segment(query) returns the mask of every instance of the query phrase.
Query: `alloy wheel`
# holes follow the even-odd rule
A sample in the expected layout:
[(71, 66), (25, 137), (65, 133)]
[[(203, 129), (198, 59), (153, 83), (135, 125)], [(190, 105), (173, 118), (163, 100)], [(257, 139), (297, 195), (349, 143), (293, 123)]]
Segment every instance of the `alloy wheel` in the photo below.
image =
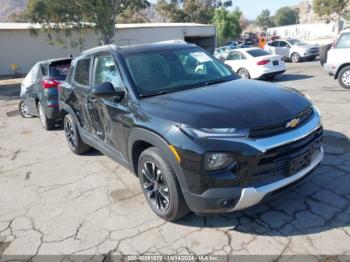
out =
[(245, 70), (240, 70), (238, 73), (239, 76), (243, 79), (249, 79), (249, 75), (247, 71)]
[(299, 62), (299, 55), (295, 53), (295, 54), (292, 55), (292, 59), (291, 59), (293, 63), (295, 63)]
[(76, 148), (77, 144), (77, 141), (75, 136), (73, 127), (71, 122), (70, 121), (66, 121), (64, 128), (66, 137), (69, 144), (71, 148)]
[(21, 113), (24, 118), (30, 118), (32, 117), (30, 113), (29, 114), (29, 109), (27, 105), (22, 101), (20, 105), (20, 109)]
[(147, 196), (150, 201), (154, 207), (161, 211), (164, 211), (168, 209), (170, 204), (169, 188), (166, 182), (163, 174), (159, 167), (155, 163), (148, 161), (144, 163), (142, 170), (143, 182), (143, 186)]
[(342, 76), (342, 81), (346, 86), (350, 86), (350, 70), (346, 71), (345, 71)]

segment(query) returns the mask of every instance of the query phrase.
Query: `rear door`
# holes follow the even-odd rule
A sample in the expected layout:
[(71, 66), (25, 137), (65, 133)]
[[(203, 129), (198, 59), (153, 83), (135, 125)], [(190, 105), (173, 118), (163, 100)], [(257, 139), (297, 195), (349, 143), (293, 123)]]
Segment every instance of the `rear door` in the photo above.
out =
[(34, 66), (33, 71), (33, 76), (31, 84), (28, 88), (27, 90), (26, 103), (29, 108), (29, 112), (34, 115), (37, 115), (37, 107), (36, 103), (37, 99), (40, 100), (40, 94), (42, 87), (42, 82), (41, 84), (42, 76), (42, 66), (45, 64), (39, 63)]
[(283, 40), (277, 41), (278, 43), (278, 47), (276, 49), (276, 54), (277, 54), (283, 57), (289, 58), (290, 56), (290, 50), (291, 46), (285, 41)]
[(71, 81), (74, 87), (74, 92), (73, 101), (70, 101), (70, 103), (73, 107), (83, 129), (90, 131), (92, 130), (91, 122), (88, 111), (88, 101), (87, 101), (90, 85), (90, 79), (92, 64), (92, 60), (89, 56), (81, 59), (76, 62), (74, 73)]
[(225, 62), (225, 64), (229, 65), (235, 73), (236, 72), (241, 68), (245, 68), (248, 69), (248, 61), (244, 54), (238, 51), (234, 51), (230, 52)]

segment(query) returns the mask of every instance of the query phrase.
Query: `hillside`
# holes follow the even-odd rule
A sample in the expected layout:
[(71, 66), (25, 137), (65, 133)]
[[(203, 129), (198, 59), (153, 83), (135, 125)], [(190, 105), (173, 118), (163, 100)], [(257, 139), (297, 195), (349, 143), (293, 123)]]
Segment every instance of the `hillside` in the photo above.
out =
[(9, 21), (9, 16), (14, 13), (18, 13), (22, 11), (25, 7), (27, 0), (0, 0), (0, 22), (5, 22)]

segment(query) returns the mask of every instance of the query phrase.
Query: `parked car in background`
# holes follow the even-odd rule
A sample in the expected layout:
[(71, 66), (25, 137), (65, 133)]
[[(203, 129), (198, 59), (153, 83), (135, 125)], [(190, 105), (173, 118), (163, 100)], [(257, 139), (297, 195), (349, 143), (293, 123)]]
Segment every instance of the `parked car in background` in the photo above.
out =
[(324, 69), (332, 76), (339, 81), (339, 83), (343, 88), (350, 89), (350, 28), (341, 32), (334, 44), (333, 48), (331, 48), (328, 52), (327, 62), (324, 65)]
[(227, 46), (234, 47), (238, 47), (239, 45), (240, 44), (236, 41), (231, 41), (229, 42), (228, 42), (224, 45)]
[(21, 100), (19, 105), (19, 109), (23, 117), (39, 116), (42, 125), (45, 129), (50, 130), (54, 128), (56, 122), (60, 117), (59, 112), (58, 93), (57, 86), (65, 80), (71, 63), (71, 58), (64, 58), (60, 59), (55, 59), (37, 62), (32, 68), (21, 83)]
[(258, 79), (263, 78), (268, 79), (272, 79), (286, 71), (286, 65), (281, 56), (277, 55), (273, 55), (265, 50), (258, 48), (249, 48), (245, 49), (239, 49), (230, 51), (224, 63), (231, 67), (233, 71), (237, 73), (241, 78), (250, 79)]
[(315, 59), (319, 55), (320, 49), (319, 51), (319, 46), (315, 45), (306, 44), (297, 39), (277, 39), (279, 40), (270, 41), (265, 45), (265, 49), (273, 54), (279, 55), (293, 62), (293, 63), (297, 63), (303, 60), (307, 60), (311, 61)]
[(224, 61), (225, 60), (227, 56), (230, 51), (239, 48), (236, 46), (224, 46), (222, 47), (216, 48), (214, 52), (214, 56), (218, 59), (222, 61)]
[(264, 199), (303, 180), (323, 159), (322, 138), (322, 128), (319, 112), (310, 100), (297, 91), (258, 81), (240, 79), (222, 63), (195, 45), (179, 44), (156, 44), (128, 47), (105, 46), (86, 51), (72, 62), (69, 77), (60, 87), (60, 109), (64, 119), (64, 129), (69, 147), (75, 154), (83, 154), (92, 146), (126, 167), (137, 175), (144, 196), (154, 213), (166, 220), (175, 221), (186, 215), (190, 210), (200, 214), (225, 213), (244, 209), (259, 203)]

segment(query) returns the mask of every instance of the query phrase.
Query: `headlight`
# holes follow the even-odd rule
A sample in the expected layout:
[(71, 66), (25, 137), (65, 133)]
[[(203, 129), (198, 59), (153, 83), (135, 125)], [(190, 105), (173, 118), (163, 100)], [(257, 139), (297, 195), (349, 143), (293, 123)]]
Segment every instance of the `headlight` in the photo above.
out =
[(185, 125), (180, 125), (179, 128), (184, 132), (190, 136), (192, 137), (201, 138), (230, 138), (247, 137), (249, 133), (249, 129), (229, 128), (202, 128), (200, 129), (189, 127)]
[(222, 169), (226, 168), (231, 165), (234, 161), (233, 157), (228, 153), (207, 153), (205, 156), (205, 166), (206, 170), (211, 171)]

